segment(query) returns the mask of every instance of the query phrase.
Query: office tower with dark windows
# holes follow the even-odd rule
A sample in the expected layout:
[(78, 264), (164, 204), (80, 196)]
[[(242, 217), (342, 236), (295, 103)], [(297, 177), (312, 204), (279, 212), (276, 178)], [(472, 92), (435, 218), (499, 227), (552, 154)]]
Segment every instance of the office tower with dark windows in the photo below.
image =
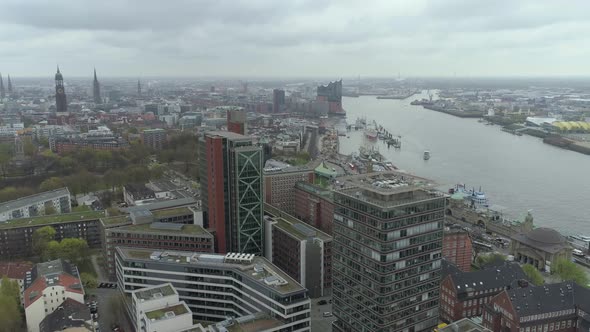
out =
[(334, 193), (333, 292), (333, 310), (337, 320), (334, 324), (334, 331), (431, 331), (438, 323), (439, 293), (441, 274), (441, 257), (445, 200), (442, 193), (432, 190), (434, 183), (429, 180), (397, 172), (380, 172), (343, 178)]
[(274, 89), (273, 92), (273, 113), (280, 113), (284, 112), (285, 108), (285, 91), (280, 89)]
[(238, 107), (227, 110), (227, 127), (228, 131), (239, 134), (243, 135), (247, 135), (247, 115), (245, 111), (242, 107)]
[(201, 194), (205, 223), (205, 227), (215, 235), (216, 252), (222, 253), (235, 252), (263, 255), (264, 232), (263, 221), (263, 155), (261, 146), (255, 145), (251, 137), (224, 131), (213, 131), (204, 133), (200, 143), (201, 177)]

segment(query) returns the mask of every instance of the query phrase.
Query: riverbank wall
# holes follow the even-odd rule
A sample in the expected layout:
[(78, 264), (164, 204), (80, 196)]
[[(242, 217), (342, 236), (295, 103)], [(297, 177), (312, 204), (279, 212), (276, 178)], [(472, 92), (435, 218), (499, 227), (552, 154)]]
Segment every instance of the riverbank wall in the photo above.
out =
[(543, 138), (543, 143), (548, 144), (573, 151), (585, 154), (590, 155), (590, 145), (585, 145), (582, 143), (571, 140), (558, 135), (551, 135)]
[(448, 109), (440, 107), (433, 105), (421, 105), (426, 109), (427, 109), (459, 117), (464, 118), (482, 118), (484, 114), (483, 112), (477, 111), (461, 111), (452, 109)]

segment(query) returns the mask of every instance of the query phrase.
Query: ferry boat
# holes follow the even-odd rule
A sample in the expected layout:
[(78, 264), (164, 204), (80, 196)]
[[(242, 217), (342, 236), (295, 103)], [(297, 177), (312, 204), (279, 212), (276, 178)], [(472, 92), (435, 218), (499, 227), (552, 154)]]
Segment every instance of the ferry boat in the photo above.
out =
[(424, 151), (424, 152), (423, 156), (424, 160), (429, 160), (430, 158), (430, 151)]
[(466, 188), (465, 184), (458, 184), (453, 188), (448, 189), (448, 193), (452, 195), (456, 193), (460, 193), (466, 196), (464, 198), (470, 202), (470, 206), (477, 209), (482, 208), (489, 208), (489, 202), (484, 192), (479, 187), (479, 190), (471, 189)]
[(590, 236), (578, 235), (571, 235), (567, 237), (568, 242), (575, 248), (581, 249), (584, 250), (589, 250), (590, 246)]

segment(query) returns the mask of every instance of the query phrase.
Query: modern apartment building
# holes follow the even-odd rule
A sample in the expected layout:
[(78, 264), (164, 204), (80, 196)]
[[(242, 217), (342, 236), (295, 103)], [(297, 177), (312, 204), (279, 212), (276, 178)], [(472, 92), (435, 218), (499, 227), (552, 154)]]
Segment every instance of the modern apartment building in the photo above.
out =
[(193, 224), (193, 211), (187, 207), (182, 207), (150, 212), (146, 210), (136, 210), (127, 215), (109, 217), (100, 219), (100, 226), (103, 248), (107, 270), (110, 278), (114, 280), (116, 276), (115, 265), (115, 250), (117, 246), (147, 248), (157, 250), (188, 250), (196, 252), (207, 252), (212, 253), (214, 249), (213, 236), (200, 225)]
[(264, 168), (264, 201), (269, 204), (294, 216), (296, 203), (293, 194), (294, 196), (295, 187), (298, 182), (313, 183), (315, 177), (314, 172), (312, 169), (305, 167), (291, 167), (287, 168)]
[(310, 298), (330, 295), (332, 284), (332, 237), (327, 234), (304, 223), (298, 219), (265, 203), (265, 222), (266, 226), (265, 235), (266, 239), (265, 248), (265, 257), (302, 285), (308, 289)]
[(248, 253), (263, 255), (264, 232), (263, 223), (263, 187), (262, 180), (263, 158), (262, 147), (254, 145), (251, 137), (230, 132), (214, 131), (205, 133), (201, 140), (200, 146), (202, 203), (206, 228), (215, 233), (216, 251), (220, 253), (233, 252)]
[(81, 238), (86, 240), (90, 248), (100, 248), (101, 244), (101, 239), (99, 225), (99, 219), (105, 215), (102, 211), (86, 211), (57, 215), (43, 216), (11, 220), (0, 224), (0, 256), (9, 259), (17, 257), (26, 257), (32, 255), (33, 241), (33, 233), (39, 228), (47, 226), (53, 227), (56, 231), (55, 240), (60, 241), (65, 238)]
[[(310, 302), (306, 289), (266, 259), (249, 254), (229, 253), (225, 255), (196, 253), (188, 251), (155, 251), (146, 249), (118, 247), (116, 257), (118, 287), (126, 295), (130, 295), (134, 290), (169, 282), (177, 291), (180, 301), (184, 301), (193, 313), (193, 319), (197, 321), (222, 322), (227, 331), (243, 331), (239, 324), (249, 324), (247, 331), (310, 331)], [(248, 319), (253, 316), (257, 319)]]
[(165, 129), (159, 128), (154, 129), (147, 129), (142, 132), (142, 141), (144, 145), (150, 148), (155, 150), (159, 150), (163, 147), (167, 140), (167, 134)]
[(438, 318), (441, 257), (445, 200), (442, 194), (432, 189), (434, 184), (429, 180), (397, 172), (380, 172), (348, 177), (340, 179), (341, 187), (334, 191), (333, 289), (333, 311), (337, 319), (334, 324), (334, 331), (427, 331), (437, 326)]
[(16, 199), (11, 201), (0, 203), (0, 222), (14, 219), (39, 216), (49, 214), (51, 208), (53, 214), (69, 213), (71, 210), (70, 193), (67, 187), (62, 188)]

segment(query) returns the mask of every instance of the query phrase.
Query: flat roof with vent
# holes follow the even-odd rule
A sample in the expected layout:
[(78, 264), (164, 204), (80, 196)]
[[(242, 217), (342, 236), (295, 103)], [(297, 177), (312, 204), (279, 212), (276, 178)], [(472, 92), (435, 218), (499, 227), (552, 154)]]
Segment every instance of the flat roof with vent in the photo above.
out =
[(229, 253), (225, 255), (217, 254), (209, 254), (186, 251), (155, 251), (151, 249), (117, 247), (116, 249), (121, 258), (125, 260), (148, 262), (155, 262), (176, 265), (187, 265), (197, 267), (224, 269), (231, 269), (240, 273), (243, 277), (251, 279), (260, 284), (275, 290), (282, 294), (303, 290), (305, 289), (296, 281), (270, 262), (266, 258), (250, 254), (234, 253)]
[(192, 312), (188, 308), (184, 302), (182, 302), (177, 304), (163, 307), (149, 311), (145, 311), (145, 316), (151, 321), (156, 321), (175, 318), (177, 316), (183, 315), (188, 313), (192, 315)]
[(176, 294), (176, 292), (171, 284), (165, 284), (156, 286), (152, 287), (137, 290), (133, 293), (137, 299), (145, 301), (162, 298), (162, 297), (169, 296)]

